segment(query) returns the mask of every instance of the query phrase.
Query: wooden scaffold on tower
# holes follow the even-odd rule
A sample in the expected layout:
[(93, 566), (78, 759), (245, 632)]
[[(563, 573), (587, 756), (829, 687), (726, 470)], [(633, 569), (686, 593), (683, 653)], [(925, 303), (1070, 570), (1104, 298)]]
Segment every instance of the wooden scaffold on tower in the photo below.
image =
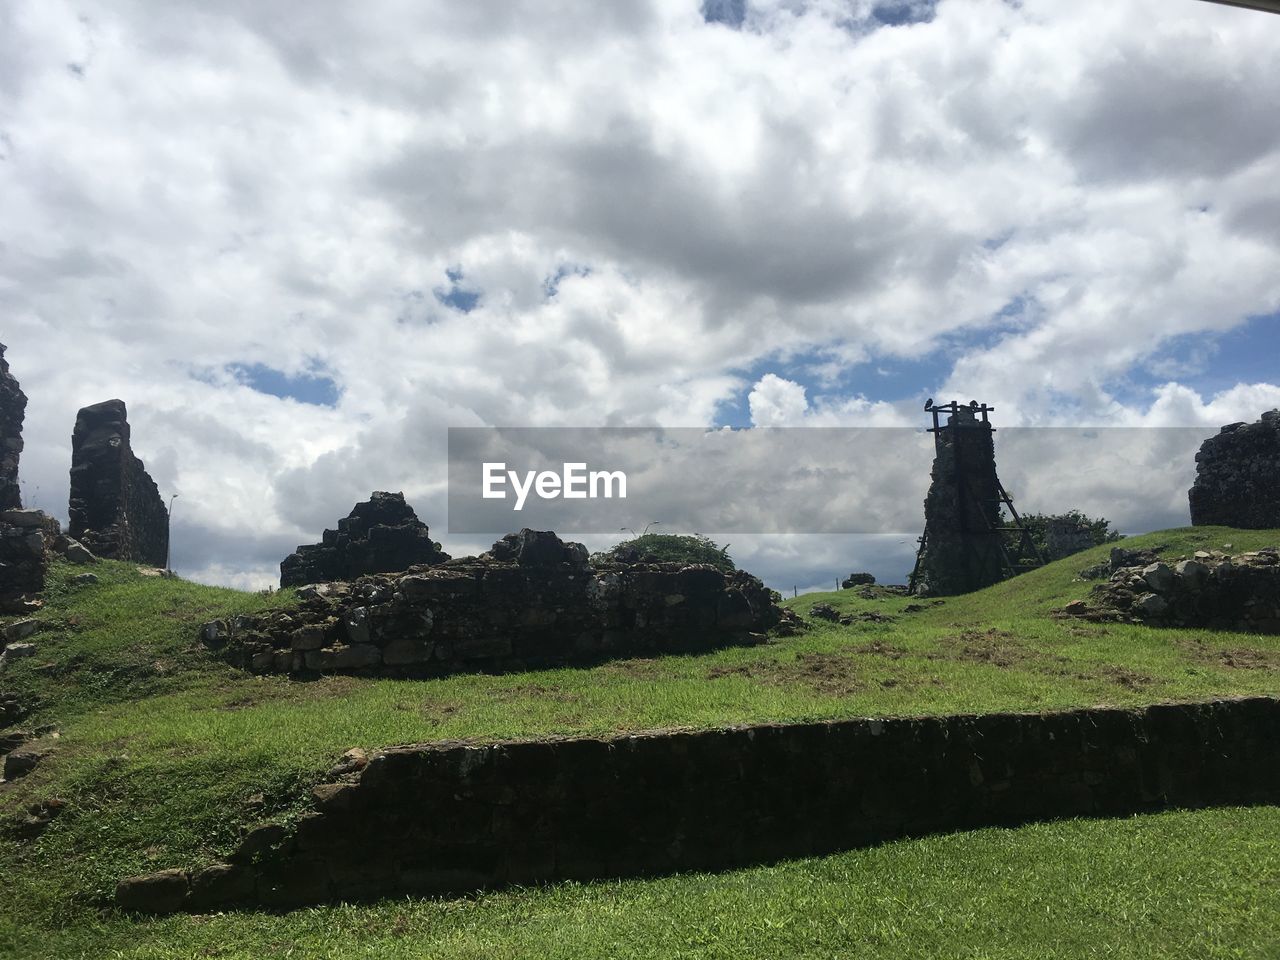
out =
[(932, 417), (935, 453), (930, 490), (925, 502), (925, 527), (909, 582), (910, 593), (921, 595), (951, 595), (973, 591), (1045, 563), (1045, 557), (1032, 538), (996, 473), (993, 434), (995, 430), (989, 418), (995, 407), (973, 401), (966, 406), (956, 401), (936, 406), (931, 398), (924, 406)]

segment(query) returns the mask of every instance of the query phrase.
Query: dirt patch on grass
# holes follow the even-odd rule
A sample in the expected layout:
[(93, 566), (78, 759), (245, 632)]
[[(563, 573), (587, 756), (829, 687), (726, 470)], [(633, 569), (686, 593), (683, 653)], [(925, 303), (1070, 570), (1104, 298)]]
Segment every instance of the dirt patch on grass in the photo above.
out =
[(1155, 682), (1154, 678), (1119, 666), (1109, 666), (1102, 669), (1099, 674), (1101, 678), (1117, 684), (1127, 689), (1135, 690), (1140, 689)]
[(799, 655), (794, 663), (791, 678), (794, 682), (803, 682), (821, 692), (830, 695), (843, 695), (856, 691), (864, 685), (853, 664), (849, 659), (840, 655), (811, 653)]
[(217, 709), (221, 711), (232, 712), (252, 707), (270, 698), (265, 696), (248, 694), (235, 697), (220, 704)]
[(1107, 628), (1103, 626), (1082, 624), (1078, 622), (1073, 623), (1068, 623), (1066, 628), (1068, 633), (1074, 636), (1087, 637), (1099, 637), (1106, 636), (1108, 632)]
[(1043, 674), (1080, 681), (1101, 681), (1110, 682), (1130, 690), (1138, 690), (1156, 682), (1155, 678), (1119, 665), (1105, 665), (1093, 670), (1081, 670), (1079, 665), (1069, 666), (1061, 666), (1072, 662), (1067, 658), (1054, 657), (1059, 666), (1044, 666), (1038, 669)]
[(1265, 651), (1245, 648), (1215, 650), (1211, 655), (1211, 659), (1221, 666), (1233, 669), (1254, 670), (1280, 670), (1280, 652)]
[[(442, 722), (451, 718), (461, 711), (463, 704), (455, 701), (442, 701), (438, 702), (430, 701), (418, 706), (418, 711), (422, 717), (431, 722)], [(397, 709), (409, 710), (413, 708), (403, 704), (397, 704)]]
[(939, 653), (925, 655), (930, 659), (943, 659), (965, 662), (987, 663), (1002, 668), (1006, 668), (1034, 659), (1039, 655), (1025, 646), (1011, 633), (993, 628), (984, 631), (967, 630), (956, 636), (942, 636), (937, 643), (944, 649)]
[(867, 681), (858, 671), (855, 664), (849, 657), (833, 653), (801, 653), (792, 661), (766, 661), (731, 667), (714, 667), (706, 673), (710, 680), (730, 676), (742, 676), (764, 683), (782, 685), (801, 684), (827, 696), (842, 696), (864, 689)]
[(1280, 651), (1274, 651), (1249, 648), (1212, 648), (1201, 642), (1186, 640), (1176, 644), (1192, 659), (1201, 664), (1235, 670), (1265, 670), (1280, 671)]
[(601, 672), (640, 679), (651, 679), (662, 672), (661, 664), (658, 658), (635, 658), (632, 659), (608, 663), (600, 668)]
[(843, 623), (845, 618), (850, 623), (891, 623), (895, 622), (896, 618), (876, 611), (866, 611), (841, 619)]
[(527, 683), (496, 689), (492, 692), (494, 699), (505, 702), (530, 699), (549, 700), (557, 702), (574, 702), (581, 699), (578, 695), (557, 687), (548, 686), (536, 683)]
[(893, 660), (899, 660), (910, 654), (906, 649), (878, 641), (872, 642), (849, 648), (853, 653), (886, 657)]

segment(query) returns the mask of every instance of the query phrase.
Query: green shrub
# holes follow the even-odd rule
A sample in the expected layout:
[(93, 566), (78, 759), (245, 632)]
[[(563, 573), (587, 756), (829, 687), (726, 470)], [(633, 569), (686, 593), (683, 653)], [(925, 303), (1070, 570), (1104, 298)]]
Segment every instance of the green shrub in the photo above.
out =
[(644, 534), (632, 539), (623, 541), (596, 557), (606, 561), (623, 561), (644, 560), (656, 562), (679, 562), (689, 564), (707, 564), (726, 572), (731, 572), (737, 568), (727, 552), (727, 545), (723, 549), (703, 535)]

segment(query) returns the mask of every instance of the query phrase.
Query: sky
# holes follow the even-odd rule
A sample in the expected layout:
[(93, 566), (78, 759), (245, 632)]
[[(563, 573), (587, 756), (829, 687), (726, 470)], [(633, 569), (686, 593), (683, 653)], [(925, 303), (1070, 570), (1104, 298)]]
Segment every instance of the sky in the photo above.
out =
[[(925, 397), (994, 403), (1000, 426), (1220, 426), (1280, 405), (1280, 17), (1192, 0), (881, 0), (716, 0), (369, 2), (10, 0), (0, 6), (0, 339), (29, 399), (21, 477), (27, 503), (66, 518), (70, 434), (78, 407), (117, 396), (128, 402), (134, 448), (174, 506), (174, 567), (185, 577), (255, 589), (276, 581), (280, 559), (379, 489), (402, 490), (450, 553), (478, 552), (493, 538), (447, 535), (445, 437), (448, 426), (923, 426)], [(734, 538), (734, 558), (776, 586), (814, 587), (859, 568), (901, 581), (914, 551), (915, 529), (899, 536)], [(1137, 524), (1130, 500), (1182, 501), (1193, 463), (1136, 476), (1110, 516)], [(1090, 491), (1052, 478), (1018, 495), (1025, 509), (1067, 510)]]

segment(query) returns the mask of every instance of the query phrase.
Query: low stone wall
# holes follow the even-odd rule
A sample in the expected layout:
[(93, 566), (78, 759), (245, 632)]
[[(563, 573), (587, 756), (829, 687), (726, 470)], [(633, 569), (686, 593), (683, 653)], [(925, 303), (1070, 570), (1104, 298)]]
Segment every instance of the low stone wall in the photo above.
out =
[(1280, 802), (1280, 699), (1254, 698), (1129, 710), (1097, 708), (1046, 714), (879, 719), (475, 745), (429, 744), (347, 756), (346, 774), (315, 789), (316, 810), (290, 829), (270, 824), (250, 833), (230, 863), (193, 872), (171, 870), (122, 882), (116, 893), (120, 907), (146, 911), (203, 910), (238, 901), (280, 906), (401, 894), (459, 893), (494, 886), (724, 868), (835, 851), (904, 836), (1070, 816), (1121, 815), (1170, 807)]
[(1169, 563), (1158, 560), (1141, 565), (1121, 566), (1114, 570), (1108, 582), (1094, 587), (1089, 600), (1070, 603), (1063, 611), (1067, 615), (1099, 621), (1125, 621), (1155, 626), (1198, 627), (1280, 635), (1280, 549), (1271, 548), (1232, 556), (1216, 551), (1202, 551)]
[(590, 564), (583, 545), (563, 542), (552, 533), (524, 530), (498, 541), (488, 553), (394, 575), (378, 575), (302, 588), (297, 607), (203, 624), (200, 638), (234, 665), (260, 673), (350, 673), (391, 676), (436, 676), (460, 672), (506, 672), (634, 656), (705, 650), (727, 645), (764, 642), (764, 632), (785, 619), (774, 593), (746, 572), (725, 573), (710, 566), (669, 563)]
[(35, 596), (44, 590), (47, 569), (61, 533), (57, 520), (40, 511), (15, 509), (0, 512), (0, 614), (20, 614), (29, 612), (39, 606)]

